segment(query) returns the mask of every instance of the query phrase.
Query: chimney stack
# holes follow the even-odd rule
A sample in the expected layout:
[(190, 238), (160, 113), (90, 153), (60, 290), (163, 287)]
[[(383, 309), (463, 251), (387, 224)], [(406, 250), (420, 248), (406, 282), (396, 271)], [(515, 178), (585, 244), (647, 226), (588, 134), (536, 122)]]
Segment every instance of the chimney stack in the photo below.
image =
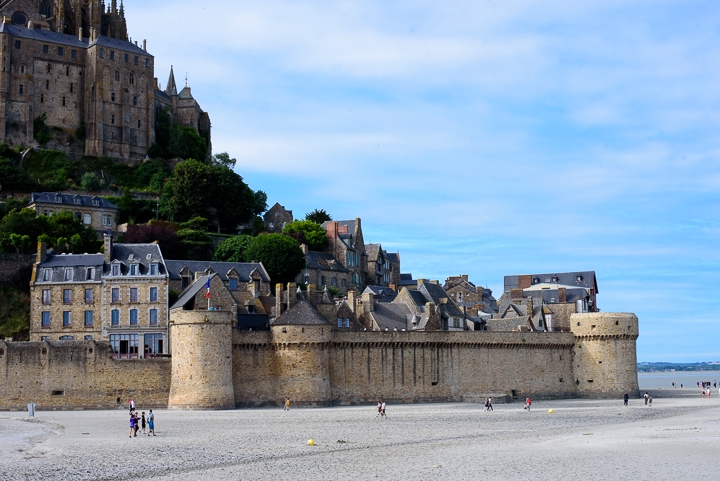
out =
[(349, 290), (347, 294), (347, 302), (349, 306), (353, 313), (356, 313), (357, 308), (356, 291), (352, 290)]
[(296, 283), (288, 283), (287, 286), (287, 309), (288, 309), (294, 305), (297, 301), (297, 287)]
[(309, 301), (315, 306), (316, 306), (317, 302), (317, 298), (316, 291), (317, 293), (317, 288), (315, 284), (308, 284), (307, 287), (307, 296)]
[(277, 282), (275, 292), (275, 318), (278, 319), (283, 312), (283, 307), (282, 309), (283, 304), (282, 300), (283, 296), (283, 285)]
[(362, 295), (362, 304), (363, 302), (365, 312), (373, 312), (374, 310), (374, 298), (372, 293), (368, 291), (368, 293)]
[(110, 263), (112, 259), (113, 240), (111, 235), (104, 234), (104, 260), (106, 263)]
[(36, 263), (41, 263), (45, 261), (47, 257), (47, 244), (44, 242), (38, 242), (36, 259)]

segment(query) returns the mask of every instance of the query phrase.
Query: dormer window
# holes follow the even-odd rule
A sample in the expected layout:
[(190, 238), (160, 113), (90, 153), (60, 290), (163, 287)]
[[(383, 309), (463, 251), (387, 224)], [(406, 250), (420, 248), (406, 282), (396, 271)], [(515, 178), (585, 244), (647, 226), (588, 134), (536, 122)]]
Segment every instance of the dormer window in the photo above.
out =
[(158, 266), (156, 263), (152, 263), (149, 267), (149, 275), (157, 275), (158, 273)]
[(60, 195), (56, 195), (55, 198), (55, 202), (58, 203), (62, 203), (62, 196)]
[(114, 276), (119, 276), (120, 274), (120, 268), (119, 264), (113, 264), (111, 268), (111, 275)]
[(559, 282), (558, 281), (558, 277), (557, 276), (553, 276), (552, 278), (552, 282), (555, 283)]
[(238, 288), (238, 279), (236, 278), (229, 278), (228, 281), (229, 281), (229, 285), (228, 286), (230, 290), (237, 290)]
[(86, 280), (94, 280), (95, 276), (95, 268), (93, 267), (89, 267), (86, 271)]
[(81, 202), (79, 197), (75, 197), (73, 200), (73, 203), (77, 205), (79, 205)]
[(64, 281), (72, 281), (73, 279), (73, 268), (65, 268), (64, 273)]
[(95, 198), (93, 199), (92, 200), (92, 205), (95, 206), (99, 206), (99, 199)]
[(540, 280), (539, 279), (538, 277), (533, 277), (532, 282), (534, 284), (538, 284)]
[(582, 275), (579, 275), (579, 273), (576, 277), (576, 281), (579, 282), (581, 282), (583, 279)]
[(138, 275), (138, 265), (136, 264), (132, 264), (130, 267), (130, 275)]
[(46, 268), (47, 269), (43, 269), (43, 278), (42, 276), (43, 281), (50, 281), (52, 278), (52, 269)]

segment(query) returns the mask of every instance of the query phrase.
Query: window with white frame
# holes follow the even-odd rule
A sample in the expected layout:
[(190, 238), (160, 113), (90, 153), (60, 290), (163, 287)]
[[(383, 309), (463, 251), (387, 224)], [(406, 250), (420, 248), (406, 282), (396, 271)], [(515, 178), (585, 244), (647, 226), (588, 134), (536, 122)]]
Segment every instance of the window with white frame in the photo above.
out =
[(73, 279), (74, 269), (72, 268), (65, 268), (64, 271), (64, 281), (72, 281)]
[(138, 288), (130, 288), (130, 302), (133, 303), (137, 303), (138, 301)]
[(51, 303), (51, 290), (49, 289), (45, 289), (43, 290), (42, 291), (42, 304), (47, 305)]
[(120, 274), (120, 268), (119, 264), (113, 264), (111, 268), (111, 275), (114, 276), (119, 276)]
[(63, 311), (63, 327), (71, 327), (71, 311)]
[(92, 289), (85, 289), (85, 303), (88, 304), (92, 304), (94, 301), (94, 290)]
[(131, 309), (129, 312), (129, 324), (132, 325), (137, 325), (138, 323), (138, 310), (136, 309)]
[(42, 276), (43, 281), (51, 281), (52, 277), (52, 269), (46, 268), (47, 269), (43, 269), (43, 278)]
[(91, 214), (87, 214), (86, 212), (83, 217), (83, 222), (86, 226), (87, 225), (91, 224)]
[(158, 300), (158, 288), (156, 287), (151, 287), (149, 290), (149, 301), (152, 302), (157, 302)]
[(111, 325), (114, 326), (119, 326), (120, 315), (120, 311), (117, 309), (113, 309), (111, 312)]
[(63, 303), (66, 304), (71, 304), (72, 302), (72, 292), (74, 292), (70, 289), (64, 289), (63, 292)]
[(84, 312), (84, 326), (87, 327), (92, 327), (93, 325), (94, 316), (94, 312), (89, 310)]
[(149, 324), (153, 326), (158, 324), (158, 310), (156, 309), (150, 309), (149, 312)]
[(50, 312), (48, 311), (43, 311), (41, 314), (41, 327), (44, 328), (49, 328), (50, 326)]

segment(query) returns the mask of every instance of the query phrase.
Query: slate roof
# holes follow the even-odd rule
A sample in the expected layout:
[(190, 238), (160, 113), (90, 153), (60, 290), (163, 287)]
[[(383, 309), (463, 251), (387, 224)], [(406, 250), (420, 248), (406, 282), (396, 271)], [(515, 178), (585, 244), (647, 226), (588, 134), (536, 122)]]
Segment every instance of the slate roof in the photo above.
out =
[(413, 314), (409, 307), (401, 303), (394, 304), (388, 303), (375, 303), (374, 310), (370, 314), (380, 329), (384, 331), (386, 328), (391, 331), (397, 328), (398, 332), (403, 329), (410, 330), (411, 320)]
[(354, 242), (354, 236), (356, 225), (356, 220), (342, 220), (340, 221), (325, 221), (322, 225), (327, 231), (327, 224), (330, 222), (337, 222), (338, 226), (338, 230), (340, 226), (347, 226), (347, 234), (341, 234), (338, 232), (338, 238), (351, 249), (355, 249)]
[(189, 302), (193, 301), (198, 293), (203, 289), (205, 289), (206, 284), (208, 280), (217, 275), (218, 274), (210, 274), (212, 275), (201, 276), (197, 279), (189, 286), (186, 289), (180, 296), (170, 309), (172, 310), (175, 309), (184, 308)]
[[(56, 205), (62, 205), (88, 207), (108, 209), (118, 210), (117, 206), (103, 197), (97, 196), (80, 195), (57, 192), (32, 192), (30, 201), (27, 205), (34, 203), (46, 203)], [(93, 200), (97, 201), (99, 205), (93, 205)]]
[(227, 282), (227, 274), (234, 268), (238, 273), (240, 282), (250, 282), (250, 275), (253, 270), (257, 269), (261, 275), (262, 282), (270, 282), (269, 276), (262, 263), (218, 262), (210, 261), (172, 260), (166, 260), (165, 263), (170, 279), (180, 280), (180, 272), (187, 266), (191, 273), (198, 272), (203, 272), (210, 268), (221, 277), (224, 282)]
[[(581, 287), (595, 289), (595, 293), (599, 293), (595, 271), (577, 271), (573, 272), (538, 274), (530, 274), (533, 284), (546, 283), (550, 283), (555, 285)], [(519, 275), (504, 276), (504, 291), (506, 292), (518, 287), (518, 279)], [(576, 280), (580, 275), (580, 281)], [(558, 280), (553, 281), (553, 277)]]
[[(418, 292), (422, 293), (428, 301), (425, 302), (432, 302), (438, 306), (443, 306), (442, 308), (445, 314), (455, 317), (464, 317), (464, 315), (458, 308), (443, 288), (439, 284), (435, 284), (426, 282), (419, 287)], [(441, 298), (447, 298), (447, 304), (441, 304)]]
[(530, 297), (536, 300), (540, 300), (547, 304), (555, 304), (559, 302), (558, 288), (563, 287), (566, 289), (566, 302), (570, 303), (589, 298), (588, 289), (583, 287), (567, 286), (563, 285), (542, 283), (523, 290), (523, 292), (527, 294), (525, 297)]
[(315, 269), (338, 272), (349, 272), (349, 270), (338, 261), (332, 254), (328, 253), (309, 251), (306, 255), (306, 264), (308, 269)]
[(85, 49), (89, 48), (87, 39), (79, 40), (76, 35), (71, 35), (54, 32), (49, 30), (37, 29), (30, 29), (26, 27), (17, 26), (6, 23), (0, 23), (0, 33), (8, 33), (14, 37), (31, 39), (49, 43), (60, 44)]
[(369, 293), (373, 295), (376, 301), (381, 302), (391, 302), (397, 297), (398, 293), (388, 287), (382, 286), (372, 285), (368, 285), (362, 293), (363, 294)]
[(193, 99), (193, 96), (192, 96), (190, 87), (186, 86), (180, 91), (179, 95), (180, 99)]
[(273, 321), (272, 326), (285, 325), (323, 325), (332, 326), (307, 299), (303, 293), (297, 292), (297, 302)]
[(106, 36), (100, 35), (96, 40), (89, 45), (90, 46), (96, 45), (125, 51), (144, 56), (153, 57), (152, 55), (135, 44), (125, 40), (111, 38)]
[(130, 264), (136, 263), (140, 265), (138, 275), (147, 275), (149, 271), (149, 267), (151, 263), (157, 263), (159, 267), (159, 275), (167, 276), (167, 272), (163, 258), (158, 244), (122, 244), (113, 244), (112, 249), (111, 263), (106, 264), (104, 274), (108, 276), (111, 272), (111, 266), (114, 261), (118, 261), (122, 264), (121, 273), (124, 275), (128, 273)]
[(417, 281), (412, 278), (412, 274), (411, 273), (407, 273), (405, 274), (401, 273), (400, 275), (399, 286), (397, 287), (408, 286), (415, 286), (417, 285)]
[[(64, 282), (65, 268), (73, 268), (73, 280), (68, 282), (75, 282), (86, 281), (87, 267), (95, 267), (95, 271), (94, 278), (88, 280), (100, 282), (102, 278), (102, 274), (104, 259), (103, 254), (77, 254), (59, 255), (49, 254), (44, 262), (39, 265), (39, 269), (35, 282), (38, 284), (54, 282)], [(49, 281), (44, 281), (42, 269), (52, 269), (51, 277)]]
[(387, 252), (385, 252), (387, 260), (391, 262), (400, 262), (399, 255), (399, 253)]
[(365, 246), (365, 250), (368, 256), (368, 260), (371, 261), (375, 261), (377, 260), (381, 250), (381, 245), (379, 244), (366, 244)]

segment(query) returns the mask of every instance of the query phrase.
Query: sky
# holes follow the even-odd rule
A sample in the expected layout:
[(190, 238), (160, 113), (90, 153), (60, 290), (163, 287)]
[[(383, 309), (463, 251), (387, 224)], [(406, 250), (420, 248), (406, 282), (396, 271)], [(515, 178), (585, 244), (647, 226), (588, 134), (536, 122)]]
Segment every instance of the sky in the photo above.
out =
[(417, 278), (440, 279), (462, 274), (501, 297), (504, 275), (595, 270), (599, 284), (598, 307), (603, 311), (633, 312), (639, 317), (638, 361), (720, 361), (720, 251), (720, 1), (611, 0), (501, 1), (336, 1), (216, 0), (212, 2), (125, 0), (128, 31), (133, 40), (147, 39), (161, 87), (165, 88), (171, 64), (180, 88), (187, 82), (195, 98), (211, 116), (213, 152), (227, 152), (237, 160), (236, 170), (252, 188), (267, 192), (269, 207), (278, 201), (300, 218), (318, 207), (337, 220), (361, 218), (365, 239), (401, 256), (401, 269)]

